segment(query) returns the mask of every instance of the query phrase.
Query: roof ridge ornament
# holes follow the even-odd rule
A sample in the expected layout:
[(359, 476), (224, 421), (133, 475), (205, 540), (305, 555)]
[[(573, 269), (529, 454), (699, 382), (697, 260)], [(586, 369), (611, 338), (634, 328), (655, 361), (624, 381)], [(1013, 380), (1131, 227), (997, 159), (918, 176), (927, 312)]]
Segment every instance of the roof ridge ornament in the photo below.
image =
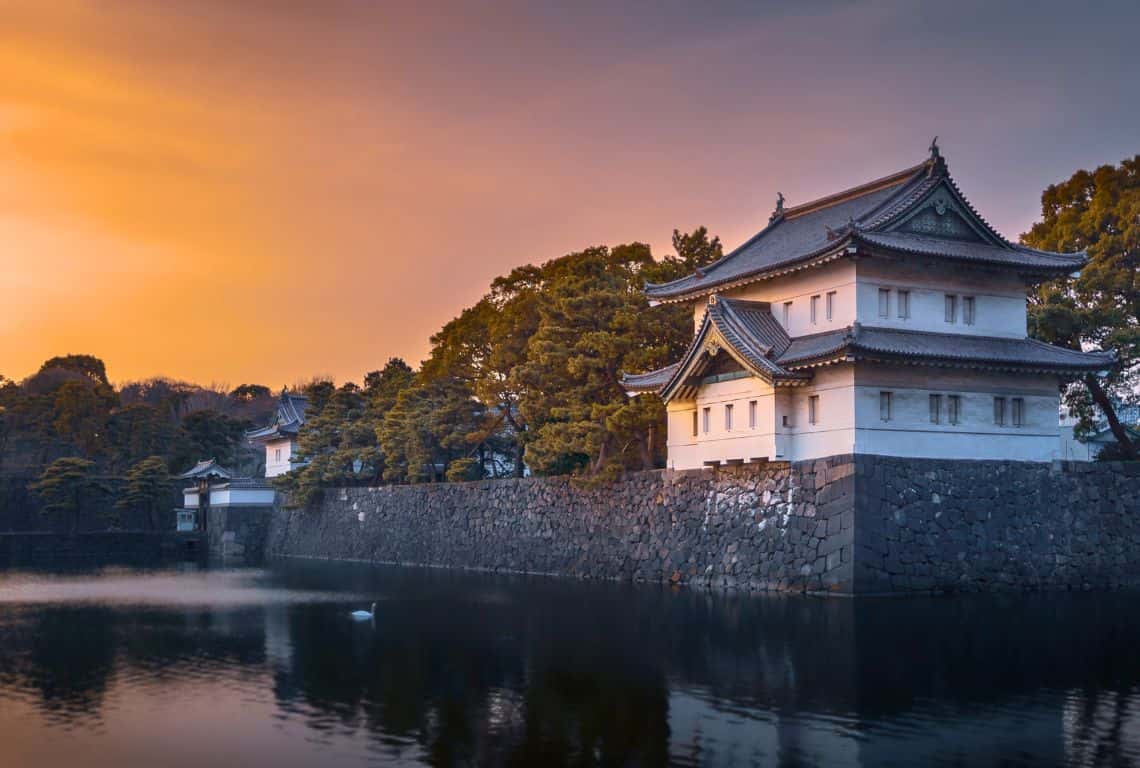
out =
[(936, 135), (932, 140), (929, 148), (930, 156), (928, 160), (928, 178), (938, 175), (942, 175), (946, 173), (947, 168), (945, 159), (942, 155), (938, 143), (938, 136)]
[(777, 196), (776, 207), (769, 220), (769, 224), (784, 216), (785, 210), (784, 208), (785, 198), (782, 192), (777, 192)]

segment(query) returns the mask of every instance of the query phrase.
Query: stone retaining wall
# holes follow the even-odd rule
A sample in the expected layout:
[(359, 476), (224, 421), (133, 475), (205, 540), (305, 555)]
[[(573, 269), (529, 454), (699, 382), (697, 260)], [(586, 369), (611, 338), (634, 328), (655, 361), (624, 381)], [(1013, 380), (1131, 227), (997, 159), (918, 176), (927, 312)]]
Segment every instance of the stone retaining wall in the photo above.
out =
[(1054, 465), (1022, 462), (917, 460), (860, 455), (856, 462), (855, 590), (860, 593), (928, 591), (990, 591), (1016, 589), (1140, 587), (1140, 463), (1058, 463)]
[(860, 455), (778, 466), (749, 466), (700, 471), (639, 473), (599, 488), (579, 488), (566, 478), (534, 478), (471, 483), (330, 490), (317, 509), (275, 511), (268, 537), (268, 555), (363, 560), (388, 563), (566, 575), (585, 578), (687, 583), (694, 586), (855, 594), (1140, 586), (1140, 465), (916, 460)]
[(660, 471), (632, 474), (621, 481), (598, 488), (580, 488), (566, 478), (532, 478), (469, 483), (330, 490), (317, 510), (290, 510), (277, 513), (268, 554), (565, 575), (596, 579), (618, 579), (757, 589), (851, 591), (854, 465), (850, 456), (800, 464), (682, 472)]

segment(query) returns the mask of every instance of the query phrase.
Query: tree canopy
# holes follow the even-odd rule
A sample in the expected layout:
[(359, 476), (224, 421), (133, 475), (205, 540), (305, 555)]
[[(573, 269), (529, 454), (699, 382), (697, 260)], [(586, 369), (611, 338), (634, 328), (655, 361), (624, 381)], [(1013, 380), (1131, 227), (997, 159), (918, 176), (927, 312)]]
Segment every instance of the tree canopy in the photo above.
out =
[(1116, 415), (1114, 403), (1136, 401), (1140, 363), (1140, 154), (1116, 166), (1104, 165), (1092, 171), (1080, 170), (1065, 182), (1047, 187), (1042, 196), (1042, 220), (1021, 238), (1028, 246), (1057, 251), (1087, 251), (1089, 262), (1075, 278), (1071, 276), (1041, 285), (1030, 298), (1030, 330), (1037, 338), (1074, 349), (1097, 348), (1114, 351), (1120, 363), (1109, 376), (1085, 375), (1080, 386), (1067, 389), (1064, 399), (1086, 433), (1092, 426), (1097, 408), (1104, 413), (1123, 457), (1137, 459), (1137, 450)]

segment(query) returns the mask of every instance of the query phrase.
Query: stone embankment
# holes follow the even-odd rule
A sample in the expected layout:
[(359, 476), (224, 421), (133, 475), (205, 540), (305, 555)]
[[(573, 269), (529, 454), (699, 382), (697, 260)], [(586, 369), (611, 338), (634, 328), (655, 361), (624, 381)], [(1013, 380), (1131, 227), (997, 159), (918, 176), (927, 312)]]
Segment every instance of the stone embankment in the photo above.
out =
[(710, 471), (635, 473), (618, 482), (586, 489), (565, 478), (533, 478), (450, 484), (329, 490), (318, 510), (281, 510), (271, 531), (269, 554), (562, 575), (593, 579), (616, 579), (755, 589), (851, 591), (854, 465), (850, 456), (788, 466), (740, 467)]
[(700, 587), (862, 594), (1140, 586), (1140, 465), (913, 460), (861, 455), (782, 465), (743, 466), (701, 471), (637, 473), (602, 487), (579, 487), (566, 478), (534, 478), (467, 483), (330, 490), (317, 509), (276, 510), (268, 530), (267, 555), (359, 560), (385, 563), (685, 584)]

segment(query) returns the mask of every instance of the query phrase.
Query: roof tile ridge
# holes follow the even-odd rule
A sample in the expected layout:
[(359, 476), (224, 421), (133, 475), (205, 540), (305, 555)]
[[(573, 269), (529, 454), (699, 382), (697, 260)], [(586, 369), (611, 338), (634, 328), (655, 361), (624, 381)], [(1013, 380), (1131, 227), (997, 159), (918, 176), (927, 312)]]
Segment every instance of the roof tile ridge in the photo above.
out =
[(784, 209), (782, 220), (789, 220), (854, 199), (894, 186), (903, 184), (927, 170), (930, 161), (926, 160), (921, 163), (859, 185), (809, 201), (799, 205)]
[(887, 200), (877, 207), (860, 218), (860, 223), (866, 231), (875, 231), (891, 222), (941, 182), (943, 176), (936, 174), (932, 175), (916, 175), (914, 182), (900, 189), (898, 193)]
[(1090, 350), (1076, 349), (1055, 344), (1039, 339), (1028, 336), (1024, 340), (1030, 342), (1036, 345), (1042, 347), (1069, 352), (1082, 355), (1103, 355), (1116, 360), (1116, 350), (1107, 349), (1109, 350), (1102, 349)]

